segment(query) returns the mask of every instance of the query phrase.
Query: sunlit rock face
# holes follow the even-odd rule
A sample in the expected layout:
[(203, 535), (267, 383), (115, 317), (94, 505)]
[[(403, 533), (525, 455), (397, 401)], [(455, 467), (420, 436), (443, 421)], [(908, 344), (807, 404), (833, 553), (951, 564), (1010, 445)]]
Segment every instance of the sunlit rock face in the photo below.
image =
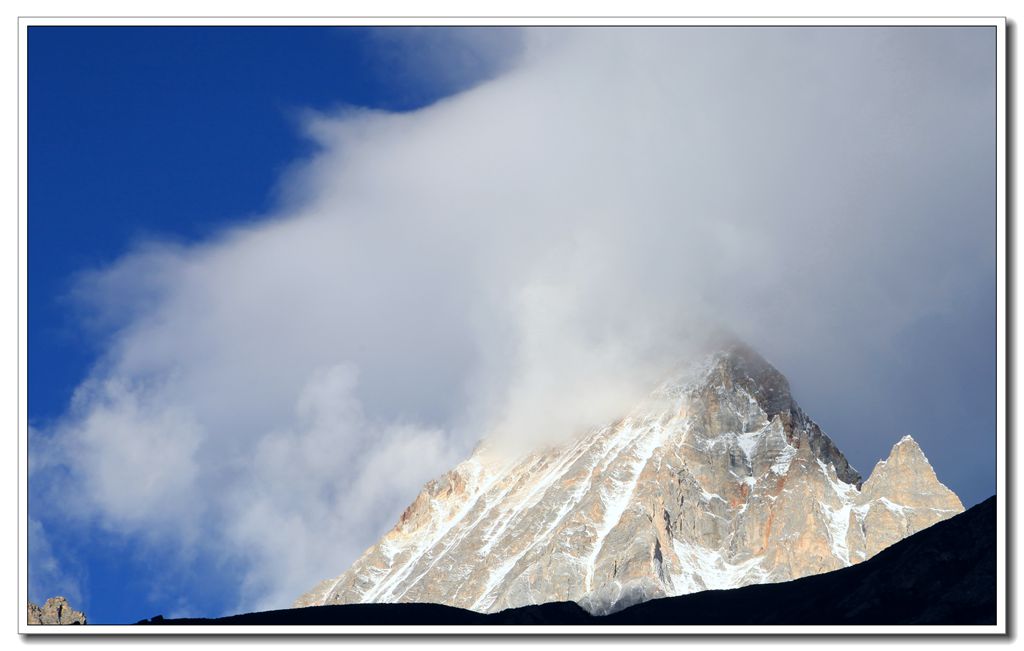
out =
[(486, 443), (445, 476), (428, 483), (394, 528), (341, 575), (323, 582), (295, 601), (295, 606), (383, 602), (433, 602), (487, 612), (530, 604), (571, 600), (600, 615), (652, 598), (781, 581), (833, 570), (863, 561), (897, 541), (964, 510), (959, 498), (939, 481), (914, 439), (904, 436), (864, 482), (833, 443), (794, 402), (786, 378), (747, 346), (731, 345), (670, 378), (623, 419), (562, 444), (508, 460)]
[(74, 610), (69, 604), (66, 598), (62, 596), (47, 599), (42, 607), (30, 602), (28, 604), (28, 625), (68, 625), (77, 624), (84, 625), (88, 622), (83, 612)]

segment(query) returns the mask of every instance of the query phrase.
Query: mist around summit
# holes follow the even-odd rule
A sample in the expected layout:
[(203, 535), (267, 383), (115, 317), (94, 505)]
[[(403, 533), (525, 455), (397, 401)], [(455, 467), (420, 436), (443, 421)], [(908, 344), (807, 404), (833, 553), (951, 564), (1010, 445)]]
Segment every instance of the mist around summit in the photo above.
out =
[[(151, 578), (184, 595), (176, 572), (202, 559), (238, 587), (230, 612), (285, 607), (330, 573), (348, 567), (393, 526), (426, 483), (468, 458), (480, 439), (492, 436), (529, 446), (557, 443), (622, 417), (713, 332), (732, 332), (784, 372), (800, 399), (856, 467), (867, 469), (907, 432), (927, 451), (936, 472), (967, 505), (992, 493), (995, 436), (947, 405), (983, 403), (990, 378), (974, 352), (993, 337), (995, 260), (992, 36), (983, 30), (914, 28), (546, 29), (524, 29), (514, 52), (505, 41), (493, 76), (421, 110), (391, 113), (354, 107), (307, 115), (301, 126), (319, 149), (281, 178), (281, 203), (273, 212), (190, 245), (152, 238), (100, 268), (83, 269), (74, 285), (74, 302), (102, 352), (61, 417), (30, 431), (33, 559), (56, 559), (61, 545), (46, 523), (110, 533), (168, 559)], [(48, 594), (83, 581), (56, 563), (29, 568)]]

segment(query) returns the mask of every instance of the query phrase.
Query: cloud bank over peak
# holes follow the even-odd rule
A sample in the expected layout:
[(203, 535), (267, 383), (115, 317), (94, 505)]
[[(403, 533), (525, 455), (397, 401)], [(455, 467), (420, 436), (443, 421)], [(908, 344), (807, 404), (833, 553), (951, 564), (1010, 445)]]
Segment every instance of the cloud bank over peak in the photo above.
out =
[[(239, 608), (282, 607), (324, 575), (347, 565), (389, 527), (423, 482), (451, 466), (488, 432), (545, 439), (602, 422), (625, 409), (710, 326), (723, 325), (779, 359), (850, 369), (916, 319), (940, 312), (994, 278), (991, 171), (979, 165), (993, 156), (989, 35), (973, 30), (663, 28), (527, 30), (518, 63), (488, 82), (414, 112), (351, 111), (311, 116), (305, 126), (321, 149), (285, 180), (288, 201), (281, 211), (197, 245), (145, 244), (106, 268), (84, 274), (76, 292), (106, 348), (63, 419), (32, 439), (41, 456), (32, 479), (49, 477), (74, 493), (76, 511), (106, 528), (242, 563)], [(53, 515), (67, 505), (43, 500), (40, 512)]]

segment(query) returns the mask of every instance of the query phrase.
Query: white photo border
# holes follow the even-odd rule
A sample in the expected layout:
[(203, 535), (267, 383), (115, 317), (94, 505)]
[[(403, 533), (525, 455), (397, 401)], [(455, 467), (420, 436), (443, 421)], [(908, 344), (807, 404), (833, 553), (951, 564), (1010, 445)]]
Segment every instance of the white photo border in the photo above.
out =
[[(22, 17), (18, 19), (18, 119), (19, 123), (18, 218), (18, 527), (19, 582), (18, 633), (33, 635), (306, 635), (310, 634), (415, 636), (432, 635), (594, 635), (791, 635), (853, 634), (888, 635), (1006, 635), (1008, 631), (1007, 519), (1009, 495), (1007, 481), (1007, 279), (1007, 169), (1006, 165), (1007, 55), (1007, 22), (1005, 17), (755, 17), (494, 17), (388, 17)], [(990, 26), (996, 30), (996, 118), (996, 396), (997, 594), (997, 623), (989, 626), (908, 625), (904, 626), (694, 626), (636, 625), (624, 626), (508, 625), (500, 626), (449, 625), (355, 626), (246, 626), (226, 625), (172, 626), (90, 625), (83, 627), (27, 625), (28, 582), (27, 571), (28, 470), (27, 373), (27, 41), (29, 26), (94, 26), (588, 26), (808, 26)]]

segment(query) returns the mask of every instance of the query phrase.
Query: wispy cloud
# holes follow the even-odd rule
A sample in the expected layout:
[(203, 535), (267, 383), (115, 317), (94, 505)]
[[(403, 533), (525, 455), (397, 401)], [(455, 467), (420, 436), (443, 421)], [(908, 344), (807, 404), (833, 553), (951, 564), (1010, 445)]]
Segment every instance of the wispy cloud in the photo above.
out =
[(29, 601), (42, 606), (47, 599), (57, 596), (65, 596), (74, 608), (81, 610), (85, 607), (80, 583), (72, 572), (68, 572), (63, 566), (55, 553), (44, 528), (39, 521), (30, 518), (28, 522), (29, 556), (32, 570), (29, 575), (28, 595)]
[[(107, 342), (105, 354), (79, 389), (65, 418), (44, 435), (48, 462), (33, 475), (63, 482), (86, 520), (241, 563), (240, 608), (284, 606), (316, 581), (341, 570), (390, 526), (424, 481), (446, 469), (489, 431), (542, 439), (601, 422), (626, 406), (710, 324), (723, 324), (793, 368), (862, 369), (855, 362), (922, 316), (948, 313), (959, 299), (992, 282), (991, 231), (978, 221), (990, 209), (991, 89), (986, 36), (978, 31), (813, 29), (554, 30), (528, 33), (519, 63), (498, 78), (420, 111), (399, 114), (365, 111), (311, 117), (306, 126), (322, 149), (288, 178), (288, 208), (196, 246), (143, 245), (109, 267), (82, 276), (78, 294)], [(836, 391), (854, 391), (865, 375), (836, 376)]]

